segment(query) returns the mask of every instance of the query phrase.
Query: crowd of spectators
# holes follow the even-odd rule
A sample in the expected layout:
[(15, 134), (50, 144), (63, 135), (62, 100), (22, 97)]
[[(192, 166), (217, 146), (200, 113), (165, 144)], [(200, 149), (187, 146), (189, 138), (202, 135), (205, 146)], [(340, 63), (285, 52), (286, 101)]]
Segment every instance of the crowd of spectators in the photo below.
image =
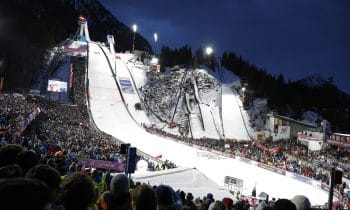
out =
[[(79, 158), (84, 158), (125, 163), (125, 156), (120, 155), (120, 143), (112, 136), (98, 130), (90, 119), (86, 101), (85, 74), (85, 63), (83, 58), (72, 58), (73, 69), (72, 92), (71, 97), (72, 103), (68, 103), (62, 104), (55, 101), (51, 101), (42, 96), (28, 94), (24, 95), (14, 93), (0, 94), (0, 149), (7, 144), (16, 144), (20, 145), (27, 150), (34, 150), (40, 157), (40, 162), (54, 165), (63, 174), (68, 173), (70, 169), (83, 166), (78, 161)], [(160, 170), (175, 167), (170, 161), (149, 162), (153, 170)], [(138, 159), (143, 158), (138, 155)]]
[[(252, 203), (243, 196), (236, 199), (226, 198), (220, 201), (214, 199), (210, 192), (206, 197), (194, 199), (190, 192), (186, 193), (180, 190), (175, 192), (170, 186), (150, 186), (138, 183), (132, 185), (124, 174), (118, 174), (113, 177), (108, 173), (97, 170), (86, 169), (78, 162), (78, 158), (85, 158), (110, 161), (123, 161), (120, 155), (120, 145), (113, 137), (98, 130), (90, 120), (88, 109), (86, 105), (86, 96), (84, 78), (85, 66), (84, 62), (73, 60), (74, 85), (72, 99), (74, 103), (62, 104), (48, 100), (41, 96), (14, 94), (0, 94), (0, 197), (1, 209), (90, 209), (179, 209), (203, 210), (212, 209), (248, 209), (252, 207), (259, 209), (304, 209), (297, 208), (301, 201), (290, 201), (285, 199), (277, 202), (263, 201), (259, 203)], [(145, 128), (150, 132), (180, 140), (193, 145), (197, 145), (247, 158), (297, 173), (316, 178), (319, 173), (315, 169), (314, 160), (318, 160), (317, 167), (321, 170), (329, 165), (333, 160), (344, 159), (347, 154), (343, 153), (334, 157), (331, 152), (310, 153), (305, 157), (307, 150), (302, 146), (293, 141), (286, 141), (275, 143), (243, 142), (227, 142), (210, 139), (194, 139), (181, 137), (153, 128)], [(153, 168), (159, 170), (176, 167), (172, 162), (166, 161), (162, 164), (155, 164)], [(270, 152), (269, 148), (280, 148), (275, 152)], [(305, 203), (308, 198), (299, 198)], [(321, 172), (321, 178), (328, 175)]]
[(185, 192), (180, 189), (175, 190), (171, 187), (166, 185), (152, 186), (140, 183), (134, 183), (123, 173), (116, 174), (104, 173), (96, 168), (96, 170), (78, 169), (66, 175), (62, 175), (59, 171), (52, 166), (40, 163), (39, 155), (34, 151), (29, 151), (18, 145), (7, 144), (0, 151), (0, 155), (7, 161), (2, 161), (3, 167), (0, 168), (0, 197), (1, 209), (8, 210), (95, 210), (115, 210), (119, 209), (126, 210), (230, 210), (267, 209), (286, 210), (290, 209), (295, 210), (306, 210), (311, 208), (311, 204), (307, 197), (303, 196), (295, 196), (292, 200), (282, 199), (275, 201), (261, 199), (261, 200), (239, 195), (231, 198), (227, 197), (219, 200), (210, 192), (205, 196), (196, 198), (189, 192)]
[(147, 127), (145, 128), (148, 132), (165, 137), (172, 138), (190, 145), (195, 145), (231, 155), (245, 158), (259, 162), (274, 167), (318, 180), (328, 183), (330, 168), (334, 166), (343, 167), (348, 161), (350, 156), (348, 151), (337, 148), (328, 148), (327, 150), (315, 151), (308, 151), (307, 147), (298, 142), (296, 139), (283, 140), (275, 142), (267, 141), (228, 141), (206, 138), (197, 139), (189, 138), (169, 133), (161, 129), (152, 127)]

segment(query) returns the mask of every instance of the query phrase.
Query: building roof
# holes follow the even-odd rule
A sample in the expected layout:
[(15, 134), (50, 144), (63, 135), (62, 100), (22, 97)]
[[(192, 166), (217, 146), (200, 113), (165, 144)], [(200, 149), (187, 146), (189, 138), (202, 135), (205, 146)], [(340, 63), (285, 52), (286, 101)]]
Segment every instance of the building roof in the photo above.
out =
[(336, 141), (332, 140), (327, 140), (327, 143), (330, 144), (335, 145), (341, 147), (345, 147), (350, 148), (350, 144), (345, 142)]
[(301, 121), (296, 120), (288, 117), (272, 113), (266, 115), (271, 116), (285, 120), (290, 121), (294, 123), (300, 124), (306, 126), (314, 128), (315, 128), (319, 127), (315, 125), (314, 124)]
[(334, 135), (347, 137), (350, 137), (350, 134), (336, 133), (331, 134)]

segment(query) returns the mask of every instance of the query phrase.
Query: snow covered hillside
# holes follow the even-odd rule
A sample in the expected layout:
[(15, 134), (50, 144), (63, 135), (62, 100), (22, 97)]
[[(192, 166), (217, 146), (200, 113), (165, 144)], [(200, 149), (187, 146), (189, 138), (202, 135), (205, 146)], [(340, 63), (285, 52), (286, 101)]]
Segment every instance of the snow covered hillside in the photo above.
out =
[[(226, 138), (240, 140), (250, 140), (248, 132), (252, 134), (253, 131), (249, 123), (249, 117), (245, 110), (242, 109), (240, 99), (232, 87), (240, 84), (239, 79), (225, 70), (222, 83), (218, 78), (217, 72), (213, 72), (204, 68), (198, 69), (182, 69), (175, 67), (169, 72), (164, 74), (160, 74), (155, 78), (149, 78), (145, 86), (139, 87), (141, 91), (141, 96), (143, 99), (153, 125), (170, 133), (197, 139), (203, 138), (220, 139)], [(227, 97), (233, 98), (226, 102)], [(223, 89), (220, 85), (223, 84)]]

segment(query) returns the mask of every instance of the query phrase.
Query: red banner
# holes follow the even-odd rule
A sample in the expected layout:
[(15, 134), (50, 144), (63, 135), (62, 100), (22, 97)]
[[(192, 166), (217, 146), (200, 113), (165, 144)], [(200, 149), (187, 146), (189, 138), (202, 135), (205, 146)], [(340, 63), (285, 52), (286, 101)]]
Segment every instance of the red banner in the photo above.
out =
[(4, 77), (1, 77), (0, 80), (0, 93), (2, 91), (4, 84)]
[(69, 84), (69, 85), (70, 90), (73, 86), (73, 66), (71, 63), (70, 67), (70, 71)]
[(125, 167), (123, 163), (121, 163), (110, 161), (97, 160), (84, 158), (78, 158), (78, 160), (79, 162), (87, 167), (89, 167), (103, 169), (111, 170), (119, 172), (123, 172), (125, 169)]

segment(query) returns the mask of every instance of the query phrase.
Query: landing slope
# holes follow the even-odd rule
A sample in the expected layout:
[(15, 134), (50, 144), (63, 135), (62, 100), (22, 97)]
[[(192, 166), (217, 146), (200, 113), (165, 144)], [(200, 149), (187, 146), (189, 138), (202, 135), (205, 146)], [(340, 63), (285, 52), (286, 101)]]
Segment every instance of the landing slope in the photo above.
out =
[(237, 160), (223, 157), (175, 142), (175, 141), (160, 137), (149, 133), (144, 130), (132, 120), (120, 98), (114, 79), (103, 54), (98, 46), (93, 43), (89, 43), (89, 59), (88, 63), (89, 67), (90, 95), (90, 103), (92, 116), (98, 128), (105, 132), (110, 134), (119, 139), (126, 142), (151, 155), (156, 155), (163, 154), (163, 157), (172, 161), (176, 164), (182, 166), (195, 167), (220, 186), (224, 186), (224, 176), (233, 176), (244, 180), (244, 193), (249, 195), (255, 183), (257, 184), (257, 191), (258, 195), (262, 191), (266, 192), (273, 197), (280, 197), (291, 198), (297, 194), (303, 194), (308, 196), (313, 204), (322, 204), (327, 201), (327, 193), (312, 186), (266, 170), (242, 162)]

